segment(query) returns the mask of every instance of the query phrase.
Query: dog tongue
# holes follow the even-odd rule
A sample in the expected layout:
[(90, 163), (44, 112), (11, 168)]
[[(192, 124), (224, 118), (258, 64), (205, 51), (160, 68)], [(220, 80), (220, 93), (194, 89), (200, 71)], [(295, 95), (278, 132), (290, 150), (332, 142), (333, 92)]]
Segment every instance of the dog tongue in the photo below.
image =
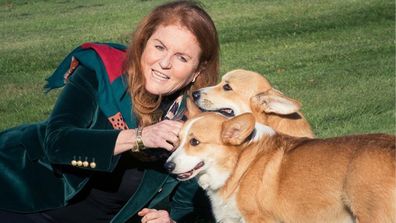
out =
[(232, 109), (228, 108), (224, 108), (222, 109), (221, 109), (218, 111), (224, 115), (229, 116), (234, 116), (234, 111)]
[(177, 175), (178, 178), (181, 179), (185, 179), (191, 176), (193, 172), (193, 170), (190, 170), (190, 171), (183, 173)]
[(201, 162), (199, 163), (191, 170), (187, 172), (183, 173), (177, 175), (177, 178), (181, 179), (185, 179), (189, 177), (193, 174), (194, 170), (196, 170), (203, 166), (204, 164), (204, 162)]

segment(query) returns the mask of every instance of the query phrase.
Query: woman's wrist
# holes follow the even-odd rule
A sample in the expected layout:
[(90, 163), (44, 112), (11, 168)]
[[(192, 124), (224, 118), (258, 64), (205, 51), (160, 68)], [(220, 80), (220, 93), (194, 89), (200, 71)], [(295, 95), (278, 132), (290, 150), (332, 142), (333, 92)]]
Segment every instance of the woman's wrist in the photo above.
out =
[(121, 130), (119, 134), (116, 141), (114, 151), (114, 155), (117, 155), (123, 152), (125, 152), (131, 150), (136, 144), (136, 139), (137, 135), (136, 133), (136, 129), (128, 129), (126, 130)]
[(140, 127), (136, 128), (135, 136), (136, 134), (135, 140), (135, 144), (131, 149), (132, 152), (138, 152), (144, 149), (145, 148), (142, 137), (143, 128), (141, 127)]

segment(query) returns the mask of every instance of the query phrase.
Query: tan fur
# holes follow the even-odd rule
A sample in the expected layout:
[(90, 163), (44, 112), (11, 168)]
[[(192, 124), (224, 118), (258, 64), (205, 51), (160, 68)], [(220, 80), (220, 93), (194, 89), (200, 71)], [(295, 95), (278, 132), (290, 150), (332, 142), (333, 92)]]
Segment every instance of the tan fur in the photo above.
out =
[[(277, 90), (273, 88), (268, 80), (262, 75), (258, 73), (245, 70), (239, 69), (228, 72), (224, 75), (221, 82), (215, 86), (204, 88), (199, 90), (200, 94), (200, 98), (195, 101), (198, 106), (209, 111), (227, 107), (231, 104), (235, 105), (241, 110), (234, 115), (237, 115), (246, 112), (253, 113), (257, 121), (273, 128), (279, 132), (293, 136), (314, 138), (314, 135), (308, 122), (299, 110), (301, 105), (298, 101), (287, 97)], [(282, 99), (285, 102), (289, 102), (291, 106), (285, 106), (281, 108), (268, 106), (278, 99)], [(225, 83), (231, 86), (232, 90), (226, 91), (224, 88)]]
[[(212, 165), (202, 172), (214, 170), (229, 176), (219, 189), (211, 190), (210, 184), (207, 189), (211, 197), (226, 201), (235, 196), (237, 207), (246, 223), (287, 222), (349, 222), (356, 217), (356, 222), (363, 223), (389, 223), (396, 222), (396, 208), (395, 147), (396, 137), (392, 135), (379, 134), (359, 135), (322, 139), (297, 138), (277, 133), (273, 135), (262, 135), (260, 139), (249, 142), (246, 132), (254, 124), (254, 118), (249, 112), (231, 119), (210, 113), (202, 113), (190, 128), (182, 131), (182, 140), (193, 137), (202, 143), (196, 146), (181, 145), (186, 154), (197, 157), (206, 162), (210, 157)], [(244, 138), (245, 142), (224, 140), (221, 135), (227, 135), (230, 130), (234, 137)], [(221, 208), (217, 207), (215, 213), (221, 213)], [(195, 117), (187, 122), (195, 121)], [(209, 131), (205, 126), (211, 126)], [(238, 132), (244, 135), (238, 136)]]

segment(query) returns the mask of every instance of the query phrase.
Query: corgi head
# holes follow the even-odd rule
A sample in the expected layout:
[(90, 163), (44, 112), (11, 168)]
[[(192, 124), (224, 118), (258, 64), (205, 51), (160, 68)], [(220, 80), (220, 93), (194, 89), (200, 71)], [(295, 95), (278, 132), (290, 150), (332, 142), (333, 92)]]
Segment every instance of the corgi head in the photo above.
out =
[(204, 111), (213, 111), (221, 113), (226, 116), (233, 116), (248, 112), (256, 112), (273, 113), (283, 115), (291, 114), (299, 111), (300, 107), (301, 107), (299, 102), (285, 96), (279, 91), (273, 88), (267, 79), (263, 76), (255, 72), (239, 69), (228, 72), (222, 77), (222, 81), (217, 85), (200, 89), (200, 90), (193, 92), (193, 98), (196, 104)]
[(170, 156), (165, 164), (165, 168), (177, 177), (180, 181), (188, 180), (198, 175), (198, 178), (205, 178), (207, 182), (198, 181), (204, 189), (209, 186), (213, 188), (221, 186), (229, 176), (236, 162), (238, 155), (241, 151), (242, 144), (247, 144), (251, 136), (255, 129), (255, 117), (250, 113), (246, 113), (230, 119), (217, 113), (208, 112), (204, 112), (188, 120), (184, 125), (180, 133), (180, 142), (179, 146), (174, 153)]
[(281, 92), (273, 88), (267, 79), (263, 75), (250, 71), (238, 69), (227, 73), (222, 77), (222, 81), (217, 85), (200, 89), (192, 93), (192, 97), (196, 105), (203, 111), (211, 111), (220, 113), (225, 116), (232, 117), (244, 113), (249, 112), (253, 113), (258, 122), (271, 127), (277, 131), (288, 135), (300, 137), (315, 137), (308, 122), (299, 111), (301, 106), (299, 102), (286, 96)]

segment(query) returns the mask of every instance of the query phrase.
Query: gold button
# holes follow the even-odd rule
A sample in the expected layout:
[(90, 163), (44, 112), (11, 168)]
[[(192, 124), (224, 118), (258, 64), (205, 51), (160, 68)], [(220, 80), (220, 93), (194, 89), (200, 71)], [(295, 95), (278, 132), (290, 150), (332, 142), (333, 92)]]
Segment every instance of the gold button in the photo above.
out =
[(78, 160), (77, 162), (77, 166), (81, 167), (83, 165), (81, 160)]
[(91, 162), (90, 165), (91, 168), (95, 168), (96, 167), (96, 163), (95, 162)]
[(82, 163), (84, 167), (88, 167), (89, 165), (88, 161), (85, 161)]
[(71, 163), (72, 166), (76, 166), (77, 165), (77, 161), (76, 160), (72, 160)]

